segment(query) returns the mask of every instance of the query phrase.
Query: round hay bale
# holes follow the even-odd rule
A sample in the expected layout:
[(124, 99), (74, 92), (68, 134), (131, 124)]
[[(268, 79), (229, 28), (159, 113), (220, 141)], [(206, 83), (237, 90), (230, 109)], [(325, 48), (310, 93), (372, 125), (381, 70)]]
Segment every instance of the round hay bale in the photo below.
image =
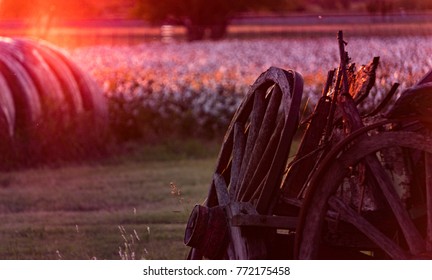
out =
[(103, 143), (108, 127), (108, 105), (101, 89), (87, 72), (82, 70), (63, 50), (44, 41), (22, 38), (10, 38), (0, 37), (0, 89), (2, 93), (0, 97), (0, 140), (2, 147), (0, 154), (3, 158), (0, 165), (4, 167), (50, 161), (59, 159), (78, 158), (86, 156), (99, 149)]

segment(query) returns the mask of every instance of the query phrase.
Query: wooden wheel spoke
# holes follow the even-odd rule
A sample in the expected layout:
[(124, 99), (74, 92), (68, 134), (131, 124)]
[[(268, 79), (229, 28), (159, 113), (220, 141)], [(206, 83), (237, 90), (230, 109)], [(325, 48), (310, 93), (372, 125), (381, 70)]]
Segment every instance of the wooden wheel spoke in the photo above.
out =
[(378, 160), (375, 156), (368, 156), (364, 159), (373, 175), (374, 180), (376, 180), (377, 184), (381, 189), (389, 205), (393, 212), (395, 217), (399, 224), (407, 242), (411, 252), (416, 255), (424, 251), (425, 246), (423, 238), (420, 233), (415, 226), (408, 213), (402, 204), (400, 199), (395, 189), (392, 181), (381, 165)]
[[(276, 126), (276, 121), (280, 104), (282, 94), (278, 86), (273, 86), (270, 93), (268, 106), (266, 109), (263, 120), (254, 143), (253, 149), (252, 149), (249, 160), (246, 165), (242, 165), (242, 169), (245, 168), (244, 172), (242, 172), (243, 176), (241, 183), (242, 188), (239, 192), (239, 196), (238, 199), (240, 200), (242, 195), (248, 190), (252, 181), (251, 180), (254, 175), (261, 160), (262, 160), (263, 154), (267, 147), (272, 134), (273, 134)], [(264, 174), (259, 174), (263, 176)]]
[(352, 224), (364, 234), (372, 241), (384, 250), (390, 256), (395, 259), (407, 259), (408, 255), (395, 243), (385, 235), (377, 229), (364, 218), (354, 210), (346, 205), (342, 200), (334, 196), (329, 198), (328, 202), (331, 207), (341, 215), (341, 219), (346, 221)]
[[(370, 177), (376, 179), (376, 184), (381, 188), (385, 198), (394, 214), (394, 218), (402, 230), (407, 243), (409, 247), (408, 258), (421, 254), (425, 251), (425, 245), (424, 238), (419, 232), (394, 189), (393, 183), (386, 172), (382, 172), (383, 167), (374, 154), (383, 148), (397, 146), (415, 149), (431, 154), (432, 150), (432, 139), (419, 133), (402, 131), (400, 132), (383, 132), (373, 136), (355, 137), (357, 141), (342, 141), (343, 146), (337, 146), (332, 149), (322, 163), (320, 169), (315, 172), (310, 184), (306, 198), (303, 204), (297, 230), (295, 250), (299, 258), (316, 258), (318, 245), (323, 224), (325, 209), (329, 199), (337, 190), (340, 183), (349, 172), (351, 166), (355, 166), (360, 161), (366, 162), (372, 172)], [(428, 218), (430, 224), (432, 206), (428, 206)], [(428, 194), (428, 199), (432, 201), (432, 194)], [(395, 256), (403, 257), (398, 252)], [(349, 149), (343, 149), (349, 144)], [(389, 246), (393, 243), (388, 243), (384, 246)], [(395, 249), (384, 249), (390, 251)], [(432, 234), (430, 232), (428, 239)]]
[[(204, 232), (193, 234), (197, 224), (193, 219), (200, 216), (196, 213), (189, 219), (192, 241), (187, 244), (198, 247), (190, 252), (189, 259), (198, 259), (204, 257), (238, 259), (261, 258), (267, 255), (267, 248), (260, 235), (266, 231), (255, 232), (233, 223), (232, 218), (247, 215), (246, 227), (261, 225), (261, 214), (257, 212), (258, 207), (250, 202), (252, 198), (263, 203), (260, 208), (267, 208), (275, 197), (273, 192), (279, 188), (287, 161), (292, 139), (297, 128), (303, 85), (303, 77), (294, 71), (287, 71), (272, 67), (259, 77), (251, 87), (247, 95), (233, 117), (222, 144), (206, 203), (205, 208), (197, 208), (196, 212), (210, 213), (208, 219), (201, 219), (200, 229)], [(272, 225), (284, 225), (286, 219), (273, 219), (273, 215), (267, 215)], [(227, 222), (225, 231), (225, 225), (221, 225), (219, 215), (221, 209)], [(219, 246), (225, 252), (214, 251), (214, 246)], [(213, 228), (217, 228), (222, 234), (213, 234)], [(289, 220), (292, 225), (297, 219)], [(211, 221), (212, 216), (214, 212), (215, 220)]]
[(252, 152), (254, 148), (256, 140), (258, 136), (265, 113), (266, 109), (265, 98), (265, 93), (259, 88), (255, 94), (254, 98), (253, 109), (250, 118), (251, 118), (250, 123), (248, 136), (246, 140), (245, 148), (241, 166), (239, 171), (240, 171), (235, 189), (240, 193), (240, 187), (245, 177), (247, 168), (251, 159)]
[(232, 160), (231, 173), (229, 195), (232, 201), (237, 193), (236, 194), (237, 189), (236, 189), (238, 181), (242, 160), (243, 159), (246, 142), (246, 137), (244, 129), (244, 125), (240, 123), (234, 123), (234, 142)]
[(254, 199), (258, 198), (262, 191), (264, 185), (264, 181), (269, 173), (269, 168), (275, 156), (277, 147), (280, 140), (281, 135), (285, 122), (284, 118), (280, 118), (278, 122), (277, 126), (261, 159), (259, 164), (256, 169), (250, 184), (248, 188), (248, 192), (246, 192), (242, 198), (242, 200), (247, 200)]
[(280, 103), (281, 93), (275, 86), (274, 92), (269, 103), (269, 107), (265, 115), (265, 120), (263, 124), (252, 153), (251, 158), (246, 170), (242, 184), (242, 191), (237, 198), (241, 201), (247, 201), (256, 188), (268, 172), (269, 166), (276, 155), (276, 149), (279, 143), (280, 139), (279, 137), (283, 127), (284, 121), (283, 117), (278, 119), (278, 114), (277, 114)]
[(213, 177), (214, 183), (216, 190), (216, 192), (220, 207), (221, 206), (225, 206), (229, 204), (230, 200), (228, 192), (227, 187), (225, 180), (223, 176), (217, 173), (215, 173)]

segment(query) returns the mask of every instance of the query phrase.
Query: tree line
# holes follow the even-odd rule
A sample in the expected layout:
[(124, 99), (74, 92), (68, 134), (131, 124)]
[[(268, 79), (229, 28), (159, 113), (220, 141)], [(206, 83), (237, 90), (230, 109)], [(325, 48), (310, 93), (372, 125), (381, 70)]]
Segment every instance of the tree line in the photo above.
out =
[(366, 11), (372, 14), (380, 14), (384, 15), (396, 11), (423, 10), (432, 8), (432, 0), (238, 0), (234, 1), (222, 0), (160, 0), (156, 1), (150, 0), (138, 0), (134, 6), (133, 13), (136, 17), (143, 18), (155, 23), (168, 23), (179, 24), (185, 26), (189, 40), (198, 40), (203, 39), (206, 35), (212, 39), (219, 39), (225, 36), (228, 24), (231, 18), (240, 13), (249, 12), (269, 12), (285, 14), (288, 12), (313, 12), (322, 11), (339, 12)]
[(48, 16), (58, 18), (100, 18), (113, 11), (118, 10), (127, 11), (123, 17), (144, 19), (155, 24), (174, 24), (186, 26), (188, 40), (199, 40), (204, 38), (219, 39), (225, 36), (230, 20), (241, 13), (263, 12), (285, 14), (291, 12), (335, 12), (360, 11), (385, 15), (392, 12), (397, 12), (432, 9), (432, 0), (237, 0), (233, 1), (225, 0), (113, 0), (106, 1), (84, 0), (64, 1), (60, 0), (0, 0), (0, 18), (23, 18)]

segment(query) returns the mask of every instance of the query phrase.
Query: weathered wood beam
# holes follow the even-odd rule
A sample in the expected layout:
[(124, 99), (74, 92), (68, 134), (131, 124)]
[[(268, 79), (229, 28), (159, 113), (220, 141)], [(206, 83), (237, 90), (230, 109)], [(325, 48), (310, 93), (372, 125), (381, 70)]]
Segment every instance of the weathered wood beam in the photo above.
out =
[(293, 230), (297, 227), (298, 217), (278, 216), (261, 215), (255, 214), (239, 214), (233, 216), (232, 219), (231, 224), (238, 227), (245, 226), (265, 227), (270, 228), (291, 229)]

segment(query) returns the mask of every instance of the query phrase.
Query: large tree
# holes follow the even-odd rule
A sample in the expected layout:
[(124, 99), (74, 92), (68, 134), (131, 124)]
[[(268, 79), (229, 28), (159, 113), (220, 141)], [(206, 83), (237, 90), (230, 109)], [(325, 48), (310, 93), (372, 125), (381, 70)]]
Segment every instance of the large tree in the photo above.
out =
[(225, 0), (138, 0), (134, 10), (134, 14), (155, 23), (159, 23), (170, 22), (184, 25), (186, 27), (189, 40), (199, 40), (204, 38), (207, 30), (209, 31), (209, 36), (213, 39), (217, 39), (222, 38), (225, 34), (228, 23), (231, 17), (237, 13), (260, 9), (265, 9), (278, 11), (288, 8), (292, 9), (292, 2), (301, 3), (301, 0), (234, 0), (236, 1)]

